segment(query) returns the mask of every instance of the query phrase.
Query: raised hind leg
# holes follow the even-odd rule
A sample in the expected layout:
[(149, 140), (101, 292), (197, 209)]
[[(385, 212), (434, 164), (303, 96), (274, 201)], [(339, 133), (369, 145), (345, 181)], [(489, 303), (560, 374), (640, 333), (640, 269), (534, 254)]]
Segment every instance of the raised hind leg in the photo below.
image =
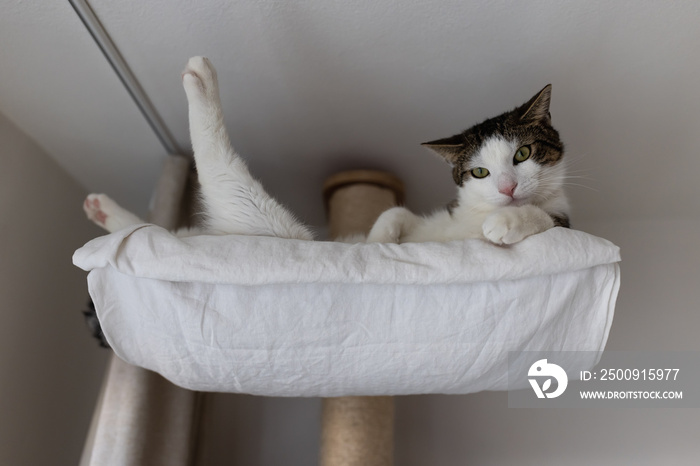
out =
[(182, 77), (189, 104), (190, 133), (201, 189), (206, 221), (205, 230), (215, 234), (235, 234), (271, 236), (311, 240), (313, 236), (308, 229), (266, 192), (260, 183), (252, 177), (245, 163), (231, 146), (224, 124), (216, 72), (209, 60), (203, 57), (193, 57), (189, 61)]
[(145, 223), (143, 220), (120, 206), (105, 194), (89, 194), (84, 202), (83, 208), (88, 218), (96, 224), (111, 233), (118, 231), (131, 225)]

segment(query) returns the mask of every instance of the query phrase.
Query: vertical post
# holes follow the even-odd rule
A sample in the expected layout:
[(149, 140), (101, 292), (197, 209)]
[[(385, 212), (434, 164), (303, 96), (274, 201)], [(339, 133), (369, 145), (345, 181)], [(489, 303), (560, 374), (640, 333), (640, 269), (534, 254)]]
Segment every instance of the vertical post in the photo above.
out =
[[(130, 365), (113, 355), (111, 359), (80, 463), (81, 466), (187, 466), (192, 464), (197, 417), (197, 394), (173, 385), (159, 375), (141, 368)], [(154, 223), (170, 229), (177, 227), (180, 212), (180, 207), (190, 166), (190, 160), (184, 157), (170, 156), (166, 161), (156, 189), (150, 219)]]
[(154, 193), (152, 205), (150, 211), (149, 221), (166, 229), (173, 230), (179, 226), (181, 209), (187, 181), (192, 164), (191, 159), (183, 156), (171, 156), (166, 159)]
[[(393, 462), (393, 440), (394, 402), (392, 397), (384, 396), (364, 397), (351, 396), (323, 399), (320, 466), (391, 466)], [(334, 238), (368, 232), (378, 216), (385, 210), (403, 201), (403, 183), (390, 173), (366, 170), (358, 170), (339, 173), (328, 178), (324, 186), (324, 193), (329, 219), (330, 235)]]

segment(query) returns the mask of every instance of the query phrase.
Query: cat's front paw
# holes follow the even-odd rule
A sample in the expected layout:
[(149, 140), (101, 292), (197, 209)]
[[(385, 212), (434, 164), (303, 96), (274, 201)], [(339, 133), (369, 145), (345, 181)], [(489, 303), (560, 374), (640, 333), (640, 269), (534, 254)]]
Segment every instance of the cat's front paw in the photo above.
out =
[(513, 244), (521, 241), (531, 234), (523, 223), (520, 215), (514, 210), (509, 210), (503, 209), (489, 215), (485, 220), (482, 226), (483, 235), (491, 242), (498, 245), (507, 244)]
[(367, 237), (366, 242), (369, 243), (399, 243), (400, 237), (400, 233), (398, 229), (387, 228), (383, 230), (378, 230), (373, 229)]
[(218, 87), (216, 70), (211, 63), (206, 57), (196, 56), (189, 59), (185, 69), (182, 74), (183, 85), (189, 98), (199, 97), (206, 98), (216, 98), (218, 95)]
[(394, 207), (384, 212), (383, 212), (375, 222), (368, 235), (366, 242), (371, 243), (399, 243), (401, 238), (402, 226), (408, 219), (414, 217), (412, 213), (403, 207)]

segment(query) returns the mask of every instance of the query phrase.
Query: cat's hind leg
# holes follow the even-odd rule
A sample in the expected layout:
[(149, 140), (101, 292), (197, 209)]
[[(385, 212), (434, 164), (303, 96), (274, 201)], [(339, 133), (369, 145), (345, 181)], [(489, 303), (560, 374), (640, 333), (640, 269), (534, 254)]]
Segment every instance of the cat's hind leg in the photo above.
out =
[(110, 198), (104, 194), (89, 194), (84, 202), (83, 208), (88, 218), (96, 224), (111, 233), (118, 231), (131, 225), (145, 223), (142, 219), (123, 208)]
[(190, 133), (200, 184), (206, 222), (206, 230), (215, 234), (228, 234), (259, 235), (312, 240), (311, 232), (289, 212), (266, 192), (259, 181), (253, 178), (244, 162), (232, 147), (224, 125), (223, 114), (219, 95), (217, 75), (209, 60), (203, 57), (193, 57), (189, 61), (182, 77), (189, 106)]
[(397, 243), (401, 242), (402, 237), (408, 234), (416, 225), (422, 219), (403, 207), (394, 207), (382, 213), (375, 222), (367, 238), (367, 242), (393, 243)]

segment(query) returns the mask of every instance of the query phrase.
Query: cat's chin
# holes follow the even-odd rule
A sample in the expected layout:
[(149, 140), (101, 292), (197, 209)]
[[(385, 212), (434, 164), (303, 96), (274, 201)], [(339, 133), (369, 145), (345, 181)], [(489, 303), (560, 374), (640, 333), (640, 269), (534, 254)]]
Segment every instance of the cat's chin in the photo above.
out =
[(528, 197), (521, 198), (511, 198), (499, 199), (498, 202), (494, 202), (493, 205), (496, 207), (519, 207), (524, 205), (531, 204), (531, 199)]

